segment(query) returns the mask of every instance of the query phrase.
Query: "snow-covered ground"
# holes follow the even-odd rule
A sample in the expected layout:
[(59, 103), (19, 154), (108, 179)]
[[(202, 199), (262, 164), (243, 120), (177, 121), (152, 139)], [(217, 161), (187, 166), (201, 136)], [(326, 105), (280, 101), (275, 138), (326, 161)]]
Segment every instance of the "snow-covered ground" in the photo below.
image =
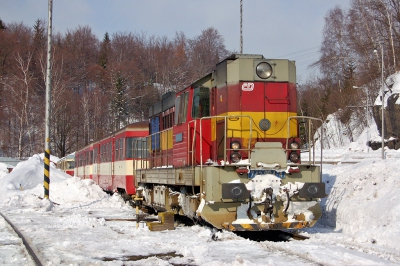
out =
[[(135, 221), (125, 221), (117, 219), (134, 218), (135, 211), (116, 195), (108, 195), (90, 180), (82, 180), (67, 175), (51, 167), (50, 200), (43, 199), (43, 160), (37, 155), (17, 165), (11, 174), (6, 174), (5, 165), (0, 164), (0, 200), (1, 212), (7, 216), (31, 242), (45, 265), (271, 265), (400, 265), (400, 231), (399, 227), (400, 215), (400, 151), (386, 150), (386, 160), (381, 159), (381, 150), (375, 151), (365, 149), (365, 131), (358, 140), (343, 147), (324, 151), (324, 158), (337, 164), (323, 164), (323, 178), (326, 183), (326, 192), (330, 195), (322, 201), (324, 212), (322, 219), (312, 228), (302, 231), (302, 235), (307, 235), (311, 238), (305, 241), (275, 242), (256, 242), (241, 238), (230, 232), (218, 232), (218, 241), (211, 240), (212, 230), (200, 226), (187, 227), (178, 227), (174, 231), (150, 232), (142, 223), (137, 230)], [(4, 221), (0, 216), (0, 265), (35, 265), (21, 246), (21, 241), (7, 229)], [(370, 130), (369, 136), (377, 135), (375, 129)]]

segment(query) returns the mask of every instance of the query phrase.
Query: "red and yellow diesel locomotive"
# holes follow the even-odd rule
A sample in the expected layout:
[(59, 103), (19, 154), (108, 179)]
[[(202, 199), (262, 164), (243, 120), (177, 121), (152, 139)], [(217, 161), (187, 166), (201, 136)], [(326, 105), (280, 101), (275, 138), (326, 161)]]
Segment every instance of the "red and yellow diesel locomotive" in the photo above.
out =
[(266, 59), (261, 55), (235, 54), (218, 63), (215, 70), (179, 92), (170, 92), (164, 95), (161, 101), (153, 105), (149, 110), (150, 135), (134, 146), (149, 149), (140, 153), (148, 153), (148, 158), (135, 168), (135, 180), (138, 196), (143, 199), (143, 204), (158, 211), (172, 211), (195, 220), (205, 221), (216, 228), (237, 231), (277, 230), (310, 227), (321, 217), (320, 198), (325, 197), (325, 186), (321, 179), (321, 167), (312, 160), (301, 161), (300, 155), (301, 147), (299, 132), (299, 122), (312, 124), (313, 118), (307, 117), (297, 117), (296, 74), (295, 62), (287, 60)]

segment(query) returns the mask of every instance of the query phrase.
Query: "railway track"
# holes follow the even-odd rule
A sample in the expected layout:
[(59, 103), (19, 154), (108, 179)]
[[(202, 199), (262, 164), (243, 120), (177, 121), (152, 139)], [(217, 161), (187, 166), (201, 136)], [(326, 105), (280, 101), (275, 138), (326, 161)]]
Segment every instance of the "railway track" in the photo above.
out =
[[(0, 226), (2, 234), (6, 234), (15, 236), (15, 235), (19, 237), (20, 241), (19, 240), (15, 241), (9, 241), (12, 239), (8, 238), (1, 240), (3, 246), (8, 245), (16, 245), (21, 246), (21, 244), (23, 245), (28, 255), (27, 254), (26, 259), (29, 261), (24, 262), (24, 265), (32, 265), (43, 266), (42, 262), (37, 255), (29, 242), (25, 237), (4, 214), (0, 212), (1, 219)], [(8, 263), (10, 262), (5, 262)]]
[(307, 261), (313, 265), (333, 266), (340, 265), (399, 265), (400, 261), (400, 256), (397, 252), (385, 249), (386, 248), (370, 245), (366, 245), (358, 244), (352, 241), (348, 241), (342, 240), (343, 236), (338, 236), (336, 240), (335, 236), (328, 235), (323, 234), (315, 234), (305, 243), (302, 241), (291, 241), (290, 245), (283, 242), (260, 242), (259, 245), (269, 252), (282, 252), (289, 256), (297, 257), (303, 261)]

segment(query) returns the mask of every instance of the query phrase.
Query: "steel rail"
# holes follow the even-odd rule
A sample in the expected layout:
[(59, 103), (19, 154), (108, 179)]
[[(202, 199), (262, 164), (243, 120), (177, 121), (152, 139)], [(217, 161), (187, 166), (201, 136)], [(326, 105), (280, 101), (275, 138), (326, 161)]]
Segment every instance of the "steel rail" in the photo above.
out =
[(29, 254), (37, 266), (41, 266), (43, 265), (39, 258), (38, 257), (29, 244), (29, 243), (24, 236), (14, 225), (7, 217), (0, 212), (0, 214), (4, 219), (10, 226), (14, 231), (22, 240), (23, 243)]

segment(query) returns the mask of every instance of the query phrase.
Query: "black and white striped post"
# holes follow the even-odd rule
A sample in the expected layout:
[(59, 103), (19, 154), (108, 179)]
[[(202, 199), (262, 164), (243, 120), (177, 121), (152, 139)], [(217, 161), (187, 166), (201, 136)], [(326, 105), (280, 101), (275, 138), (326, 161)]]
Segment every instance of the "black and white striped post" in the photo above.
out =
[(48, 0), (48, 30), (47, 55), (46, 90), (46, 106), (45, 123), (46, 127), (45, 132), (45, 146), (44, 167), (44, 197), (49, 199), (50, 181), (50, 125), (51, 103), (51, 55), (52, 33), (52, 0)]

